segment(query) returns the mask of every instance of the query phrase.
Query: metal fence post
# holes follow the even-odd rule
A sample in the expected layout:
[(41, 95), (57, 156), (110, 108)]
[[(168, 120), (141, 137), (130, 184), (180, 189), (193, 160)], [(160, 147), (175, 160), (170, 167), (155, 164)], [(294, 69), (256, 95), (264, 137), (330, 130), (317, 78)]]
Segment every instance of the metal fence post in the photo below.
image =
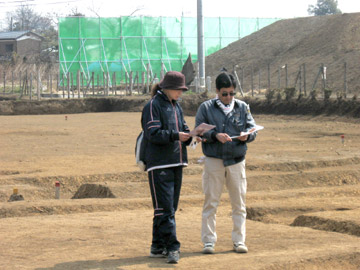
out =
[[(40, 69), (38, 69), (37, 74), (37, 100), (40, 101), (40, 89), (41, 85), (40, 87), (41, 82), (40, 73)], [(32, 73), (31, 76), (32, 78)], [(31, 90), (30, 91), (31, 93)]]

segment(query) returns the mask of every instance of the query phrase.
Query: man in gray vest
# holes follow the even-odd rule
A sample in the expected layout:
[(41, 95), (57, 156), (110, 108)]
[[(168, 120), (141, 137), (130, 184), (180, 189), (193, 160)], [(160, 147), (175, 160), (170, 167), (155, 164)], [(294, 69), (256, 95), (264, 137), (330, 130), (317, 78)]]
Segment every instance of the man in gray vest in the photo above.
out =
[(248, 252), (248, 248), (245, 244), (246, 228), (245, 229), (246, 215), (245, 198), (247, 186), (245, 168), (245, 158), (247, 147), (247, 143), (251, 142), (256, 138), (255, 122), (246, 103), (234, 98), (235, 94), (236, 82), (234, 76), (226, 72), (221, 72), (216, 79), (216, 87), (217, 97), (202, 103), (199, 108), (196, 115), (196, 127), (202, 123), (210, 124), (216, 126), (216, 128), (204, 133), (202, 139), (202, 149), (205, 156), (203, 178), (203, 189), (205, 197), (202, 214), (202, 233), (201, 237), (204, 244), (203, 253), (207, 254), (211, 254), (215, 252), (215, 244), (217, 240), (216, 227), (216, 213), (220, 198), (225, 183), (228, 190), (232, 207), (233, 228), (232, 233), (233, 248), (235, 252), (242, 253)]

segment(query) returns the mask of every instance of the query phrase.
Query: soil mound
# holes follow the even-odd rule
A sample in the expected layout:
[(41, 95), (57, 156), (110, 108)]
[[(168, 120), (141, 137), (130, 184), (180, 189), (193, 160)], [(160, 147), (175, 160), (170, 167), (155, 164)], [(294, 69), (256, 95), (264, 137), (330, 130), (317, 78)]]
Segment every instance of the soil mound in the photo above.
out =
[(78, 113), (95, 112), (127, 111), (131, 112), (136, 111), (141, 111), (146, 101), (151, 98), (146, 96), (140, 96), (142, 97), (110, 98), (95, 98), (73, 99), (54, 99), (37, 101), (21, 100), (12, 100), (0, 101), (0, 115), (5, 115), (50, 114)]
[[(18, 100), (10, 100), (0, 101), (0, 115), (24, 115), (47, 114), (70, 114), (96, 112), (114, 112), (118, 111), (135, 112), (140, 112), (146, 103), (151, 99), (150, 95), (143, 95), (141, 96), (135, 96), (99, 98), (69, 99), (51, 99), (49, 100), (45, 99), (40, 101)], [(188, 95), (184, 95), (180, 103), (187, 115), (195, 115), (199, 104), (209, 98), (205, 95), (195, 95), (192, 94)]]
[(308, 227), (315, 229), (327, 231), (343, 233), (358, 236), (360, 236), (360, 225), (354, 222), (350, 221), (342, 221), (334, 220), (316, 216), (304, 215), (302, 215), (297, 217), (291, 225), (291, 226), (295, 226)]
[[(251, 89), (251, 71), (253, 67), (253, 80), (256, 88), (264, 88), (268, 86), (267, 66), (270, 65), (271, 83), (271, 88), (278, 88), (278, 69), (286, 64), (288, 65), (289, 87), (293, 87), (300, 65), (306, 63), (306, 89), (311, 90), (322, 62), (327, 68), (327, 87), (331, 89), (344, 90), (344, 62), (347, 62), (347, 81), (348, 91), (354, 93), (360, 93), (360, 76), (358, 76), (360, 51), (360, 13), (330, 15), (280, 20), (256, 32), (237, 41), (207, 57), (206, 58), (206, 74), (213, 77), (217, 75), (223, 66), (230, 70), (236, 65), (243, 69), (244, 75), (243, 85), (245, 90)], [(259, 68), (261, 72), (261, 87), (258, 87)], [(283, 88), (285, 84), (284, 74), (283, 69), (281, 82)], [(320, 78), (317, 85), (321, 88)]]
[(12, 194), (9, 199), (8, 202), (16, 201), (20, 201), (24, 200), (24, 197), (20, 194)]
[(83, 184), (74, 195), (72, 198), (73, 199), (93, 198), (116, 198), (114, 194), (112, 192), (108, 187), (102, 185), (92, 184)]
[[(142, 96), (138, 97), (114, 98), (99, 98), (60, 100), (22, 101), (0, 101), (0, 115), (25, 115), (48, 114), (67, 114), (97, 112), (116, 112), (120, 111), (129, 112), (140, 112), (146, 103), (151, 98), (148, 96)], [(260, 114), (308, 115), (334, 115), (360, 118), (360, 101), (352, 99), (334, 99), (327, 101), (304, 98), (285, 100), (268, 100), (256, 98), (246, 97), (242, 99), (249, 104), (253, 113)], [(189, 95), (183, 97), (180, 103), (186, 115), (190, 116), (194, 116), (200, 104), (204, 101), (210, 98), (204, 95)]]

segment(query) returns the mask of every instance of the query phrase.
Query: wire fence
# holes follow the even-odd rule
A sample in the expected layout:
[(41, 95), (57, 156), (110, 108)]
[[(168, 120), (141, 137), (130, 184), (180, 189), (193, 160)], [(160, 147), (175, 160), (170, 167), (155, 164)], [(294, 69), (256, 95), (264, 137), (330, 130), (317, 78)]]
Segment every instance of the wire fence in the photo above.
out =
[[(92, 72), (89, 79), (85, 79), (84, 73), (79, 69), (75, 72), (61, 73), (56, 70), (48, 70), (40, 68), (31, 68), (18, 71), (14, 68), (0, 65), (0, 96), (13, 95), (20, 99), (39, 100), (45, 98), (77, 98), (139, 95), (148, 94), (151, 90), (152, 86), (163, 78), (165, 70), (161, 70), (159, 74), (152, 74), (148, 65), (146, 71), (140, 72), (102, 72), (101, 74)], [(266, 92), (273, 91), (273, 95), (282, 90), (291, 89), (296, 94), (303, 96), (315, 95), (325, 98), (329, 95), (337, 95), (345, 98), (350, 96), (347, 77), (348, 70), (347, 63), (343, 62), (343, 74), (329, 75), (327, 67), (321, 63), (310, 68), (305, 63), (297, 67), (290, 67), (286, 64), (275, 68), (269, 65), (258, 68), (239, 66), (234, 66), (232, 72), (237, 80), (239, 92), (243, 95), (252, 96), (265, 96)], [(197, 69), (195, 69), (195, 77), (190, 86), (191, 92), (200, 93), (205, 91), (215, 93), (214, 77), (208, 76), (205, 81), (205, 85), (200, 85)], [(125, 77), (124, 82), (119, 82), (118, 77)], [(337, 81), (339, 87), (333, 87), (333, 81)], [(342, 83), (338, 83), (341, 77)]]

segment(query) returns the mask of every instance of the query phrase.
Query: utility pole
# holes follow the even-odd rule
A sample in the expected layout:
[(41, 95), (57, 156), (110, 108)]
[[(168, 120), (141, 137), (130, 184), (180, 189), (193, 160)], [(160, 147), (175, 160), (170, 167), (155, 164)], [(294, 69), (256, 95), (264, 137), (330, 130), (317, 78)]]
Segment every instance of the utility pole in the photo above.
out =
[(199, 77), (200, 85), (202, 88), (205, 84), (205, 65), (204, 44), (204, 32), (203, 19), (202, 4), (202, 0), (197, 0), (197, 20), (198, 40), (198, 53), (199, 73)]

